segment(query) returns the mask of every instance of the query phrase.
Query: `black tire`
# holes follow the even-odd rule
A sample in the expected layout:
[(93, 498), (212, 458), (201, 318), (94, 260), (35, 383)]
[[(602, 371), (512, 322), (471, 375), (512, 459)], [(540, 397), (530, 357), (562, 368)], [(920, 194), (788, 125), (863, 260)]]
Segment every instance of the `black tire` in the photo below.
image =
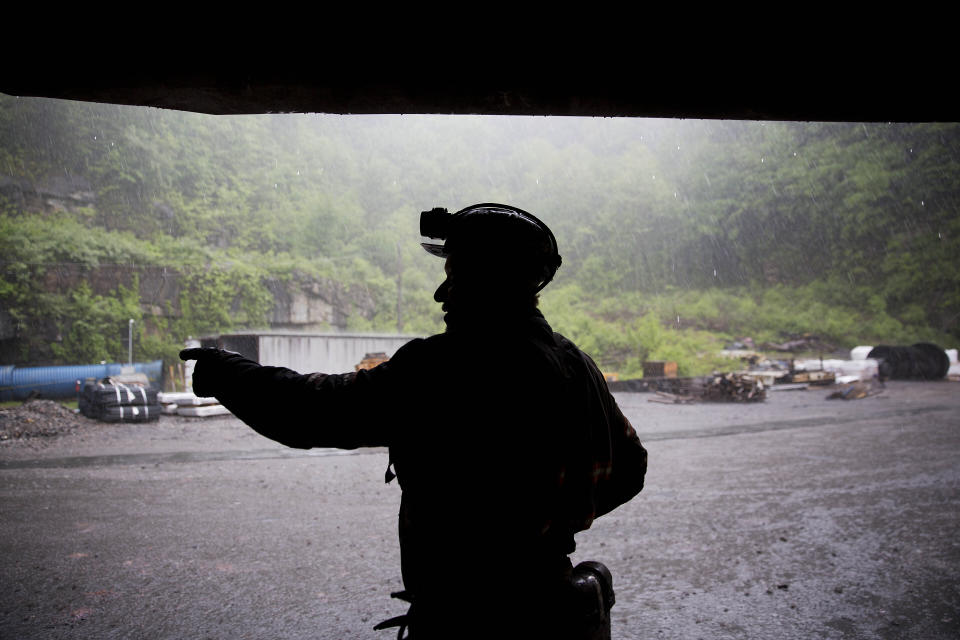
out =
[(937, 345), (929, 343), (918, 343), (911, 346), (900, 346), (880, 345), (872, 349), (867, 357), (880, 360), (879, 371), (882, 378), (899, 379), (921, 379), (932, 380), (944, 378), (948, 373), (950, 364), (949, 359), (943, 349)]
[(118, 405), (104, 406), (102, 412), (99, 417), (100, 420), (108, 422), (146, 422), (158, 420), (163, 408), (158, 404), (152, 405), (144, 405), (136, 406), (128, 405), (124, 406)]
[(109, 406), (140, 406), (157, 404), (158, 389), (151, 387), (143, 387), (136, 385), (116, 385), (109, 383), (97, 381), (87, 381), (84, 386), (81, 395), (88, 403)]
[(949, 370), (950, 364), (949, 358), (944, 349), (935, 344), (929, 343), (917, 343), (910, 347), (918, 353), (918, 360), (922, 360), (921, 374), (926, 379), (941, 379), (947, 376)]

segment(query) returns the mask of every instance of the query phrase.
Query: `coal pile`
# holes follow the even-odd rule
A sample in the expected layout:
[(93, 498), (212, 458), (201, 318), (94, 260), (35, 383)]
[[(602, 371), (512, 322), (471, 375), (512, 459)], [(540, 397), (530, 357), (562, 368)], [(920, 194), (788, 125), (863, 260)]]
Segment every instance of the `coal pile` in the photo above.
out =
[(90, 424), (90, 420), (78, 414), (55, 401), (35, 399), (27, 401), (19, 406), (0, 410), (0, 441), (57, 436)]

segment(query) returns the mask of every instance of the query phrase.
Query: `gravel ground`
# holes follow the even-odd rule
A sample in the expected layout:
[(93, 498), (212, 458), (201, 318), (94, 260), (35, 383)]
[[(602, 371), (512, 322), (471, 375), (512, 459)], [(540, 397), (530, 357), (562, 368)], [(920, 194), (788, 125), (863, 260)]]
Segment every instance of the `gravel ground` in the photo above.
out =
[[(651, 452), (647, 487), (638, 497), (580, 534), (574, 561), (600, 559), (613, 569), (617, 598), (614, 638), (705, 638), (956, 639), (960, 633), (960, 395), (953, 383), (891, 383), (880, 396), (848, 402), (825, 400), (826, 390), (772, 393), (765, 403), (746, 405), (666, 405), (649, 403), (647, 394), (616, 395)], [(76, 425), (57, 436), (0, 440), (0, 580), (8, 596), (0, 601), (0, 638), (393, 638), (389, 632), (372, 632), (372, 624), (403, 611), (387, 594), (400, 586), (395, 520), (400, 491), (381, 482), (387, 454), (379, 450), (297, 452), (264, 440), (232, 418), (193, 419), (164, 417), (157, 423)]]
[(79, 429), (87, 431), (97, 428), (99, 423), (69, 409), (56, 401), (36, 399), (25, 402), (19, 406), (0, 409), (0, 441), (55, 437), (62, 436)]

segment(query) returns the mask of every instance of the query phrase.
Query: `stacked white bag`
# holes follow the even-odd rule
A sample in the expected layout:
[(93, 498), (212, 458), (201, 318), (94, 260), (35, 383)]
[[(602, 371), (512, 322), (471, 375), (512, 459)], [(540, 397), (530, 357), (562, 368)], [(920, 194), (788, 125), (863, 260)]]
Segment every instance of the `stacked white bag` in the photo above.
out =
[(229, 414), (230, 412), (214, 397), (198, 397), (191, 391), (184, 392), (163, 392), (158, 395), (158, 399), (163, 407), (163, 413), (194, 417), (204, 417)]

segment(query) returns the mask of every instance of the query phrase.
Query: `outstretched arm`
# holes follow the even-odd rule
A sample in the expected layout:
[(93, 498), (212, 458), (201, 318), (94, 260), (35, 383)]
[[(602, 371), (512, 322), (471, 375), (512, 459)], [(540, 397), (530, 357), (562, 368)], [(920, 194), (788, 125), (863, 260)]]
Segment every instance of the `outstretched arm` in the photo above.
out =
[(342, 374), (301, 374), (286, 368), (261, 365), (236, 353), (212, 348), (195, 348), (181, 351), (180, 357), (185, 360), (197, 359), (194, 375), (194, 389), (197, 395), (215, 397), (235, 415), (260, 434), (291, 447), (302, 448), (323, 447), (356, 448), (362, 446), (383, 446), (388, 444), (384, 420), (371, 413), (378, 407), (391, 405), (388, 400), (391, 390), (389, 362), (373, 370)]

